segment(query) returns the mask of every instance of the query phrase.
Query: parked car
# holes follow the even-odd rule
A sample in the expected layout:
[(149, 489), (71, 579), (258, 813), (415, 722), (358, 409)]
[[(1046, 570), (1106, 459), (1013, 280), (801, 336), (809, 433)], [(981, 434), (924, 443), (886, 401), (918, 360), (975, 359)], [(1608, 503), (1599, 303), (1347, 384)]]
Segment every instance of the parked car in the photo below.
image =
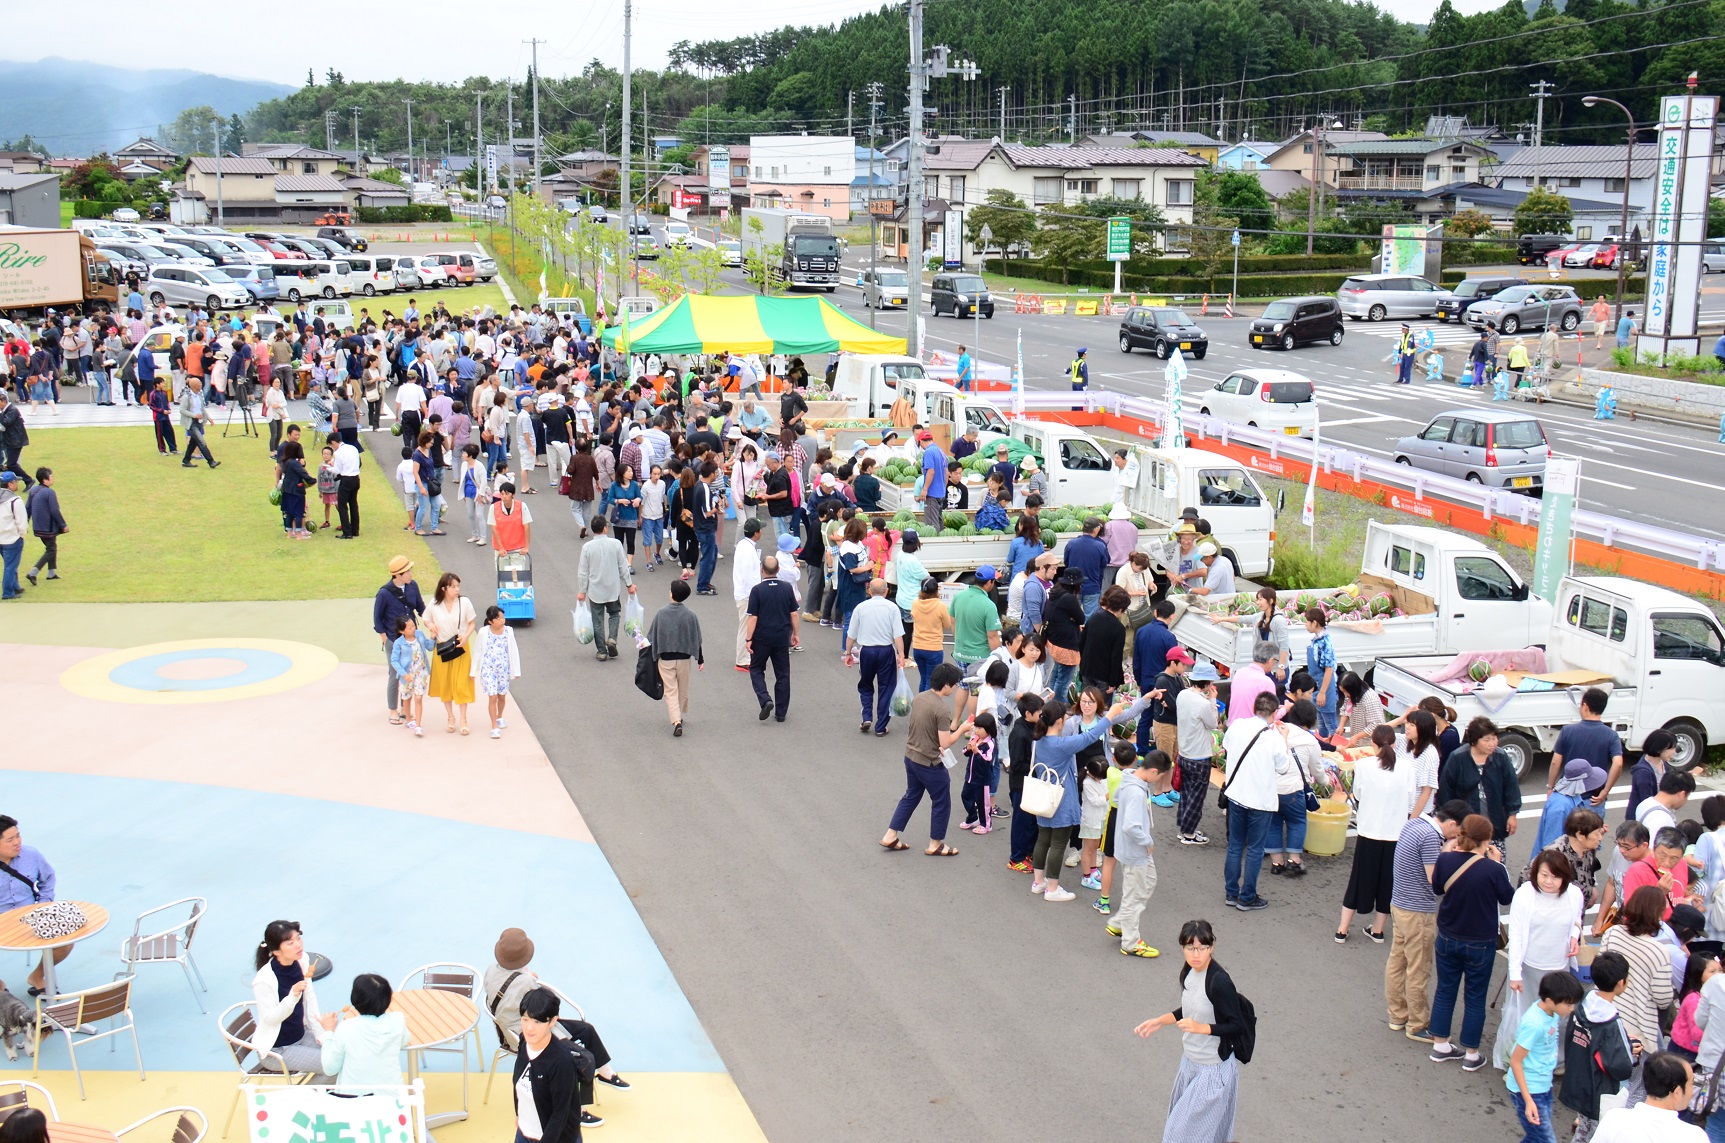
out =
[(634, 253), (635, 257), (640, 260), (657, 260), (661, 253), (659, 244), (648, 234), (636, 234), (633, 239)]
[(1475, 328), (1483, 328), (1488, 322), (1493, 324), (1501, 334), (1510, 335), (1523, 329), (1542, 328), (1554, 323), (1565, 332), (1571, 332), (1578, 328), (1582, 320), (1582, 304), (1575, 290), (1567, 285), (1529, 285), (1511, 287), (1488, 300), (1469, 308), (1464, 316), (1467, 324)]
[(318, 229), (317, 237), (337, 242), (348, 251), (364, 253), (368, 248), (368, 240), (349, 226), (325, 226)]
[(1305, 376), (1289, 370), (1247, 368), (1235, 370), (1212, 388), (1184, 393), (1184, 401), (1201, 413), (1235, 424), (1278, 431), (1291, 436), (1311, 436), (1316, 428), (1318, 413), (1313, 382)]
[(1197, 359), (1202, 359), (1208, 351), (1207, 335), (1182, 309), (1171, 307), (1153, 307), (1135, 306), (1128, 310), (1119, 327), (1119, 345), (1122, 353), (1129, 353), (1136, 348), (1151, 349), (1158, 358), (1167, 359), (1176, 348)]
[(210, 260), (216, 266), (244, 265), (249, 264), (250, 260), (243, 251), (211, 236), (186, 234), (175, 236), (175, 245), (185, 247)]
[(484, 282), (490, 282), (497, 276), (498, 268), (495, 259), (481, 255), (475, 257), (475, 273), (478, 280)]
[(217, 268), (195, 268), (187, 266), (154, 266), (143, 290), (152, 305), (202, 305), (213, 312), (225, 307), (238, 308), (248, 305), (253, 297), (247, 289)]
[(1338, 301), (1330, 296), (1308, 296), (1273, 301), (1261, 317), (1253, 320), (1250, 327), (1250, 343), (1255, 349), (1276, 346), (1289, 350), (1302, 343), (1326, 341), (1332, 345), (1340, 345), (1344, 336), (1344, 324)]
[(1526, 279), (1516, 277), (1467, 278), (1451, 289), (1440, 294), (1435, 313), (1439, 322), (1463, 321), (1468, 308), (1493, 297), (1509, 287), (1528, 284)]
[(907, 270), (892, 268), (864, 269), (861, 276), (861, 285), (864, 306), (870, 308), (903, 307), (908, 306), (909, 292), (909, 276)]
[(247, 290), (255, 302), (273, 301), (281, 295), (272, 267), (248, 263), (224, 267), (222, 271)]
[(1591, 264), (1594, 268), (1609, 269), (1615, 269), (1620, 255), (1621, 247), (1615, 243), (1606, 243), (1600, 245), (1594, 256)]
[(1561, 248), (1573, 241), (1562, 236), (1545, 234), (1524, 234), (1519, 237), (1517, 247), (1518, 262), (1524, 265), (1543, 264), (1551, 251)]
[(212, 257), (208, 257), (189, 247), (170, 241), (164, 240), (154, 244), (155, 248), (164, 252), (180, 264), (204, 267), (214, 267), (219, 263)]
[(1418, 434), (1398, 439), (1394, 449), (1394, 462), (1492, 486), (1536, 493), (1543, 490), (1545, 467), (1550, 451), (1541, 423), (1529, 414), (1508, 409), (1470, 408), (1447, 411), (1434, 417)]
[(954, 317), (967, 317), (979, 312), (984, 317), (992, 319), (995, 312), (995, 303), (982, 278), (976, 274), (941, 273), (934, 276), (931, 286), (931, 302), (933, 316), (938, 317), (944, 312), (950, 311)]
[(722, 263), (725, 267), (741, 267), (744, 263), (743, 251), (740, 241), (732, 239), (722, 239), (717, 244)]
[(671, 221), (666, 223), (664, 230), (666, 247), (675, 246), (686, 248), (692, 247), (694, 239), (693, 231), (687, 223), (678, 221)]
[(122, 207), (117, 209), (112, 213), (112, 217), (115, 221), (124, 222), (136, 222), (140, 221), (141, 217), (138, 211), (129, 207)]
[(331, 239), (315, 237), (302, 237), (297, 240), (320, 251), (320, 257), (335, 258), (345, 258), (350, 251), (346, 246)]
[(393, 269), (394, 259), (386, 257), (376, 257), (360, 254), (348, 254), (343, 260), (349, 268), (348, 278), (356, 292), (368, 297), (394, 291), (398, 285)]
[[(399, 282), (404, 272), (417, 277), (421, 287), (430, 289), (443, 287), (453, 284), (451, 279), (444, 272), (442, 267), (430, 256), (398, 256), (396, 267)], [(404, 284), (404, 288), (415, 288), (408, 286)]]
[(166, 252), (147, 244), (140, 242), (99, 239), (95, 243), (98, 249), (110, 251), (132, 263), (146, 267), (173, 264), (176, 260)]
[(352, 292), (352, 285), (345, 272), (337, 273), (337, 263), (310, 260), (296, 261), (283, 259), (272, 264), (281, 294), (292, 302), (319, 297), (333, 299)]
[(1725, 242), (1711, 241), (1703, 244), (1702, 249), (1702, 273), (1719, 272), (1725, 272)]
[(1354, 321), (1363, 318), (1376, 322), (1389, 318), (1430, 317), (1435, 313), (1438, 298), (1442, 292), (1437, 286), (1424, 278), (1400, 274), (1374, 273), (1346, 278), (1337, 295), (1342, 312)]
[(261, 232), (246, 232), (244, 236), (247, 240), (254, 242), (266, 253), (270, 255), (272, 260), (285, 258), (291, 260), (307, 259), (311, 256), (304, 250), (288, 244), (286, 236), (277, 233)]
[(1564, 257), (1563, 265), (1567, 267), (1593, 267), (1595, 257), (1602, 248), (1600, 244), (1590, 243), (1578, 246), (1570, 250)]

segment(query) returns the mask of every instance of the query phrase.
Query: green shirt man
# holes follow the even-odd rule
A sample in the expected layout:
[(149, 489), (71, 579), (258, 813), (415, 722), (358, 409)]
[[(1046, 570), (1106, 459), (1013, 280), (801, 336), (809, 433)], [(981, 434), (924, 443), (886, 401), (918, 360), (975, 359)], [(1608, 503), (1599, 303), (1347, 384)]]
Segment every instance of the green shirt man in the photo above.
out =
[(985, 659), (993, 649), (999, 646), (1001, 625), (998, 609), (987, 591), (997, 578), (997, 570), (991, 565), (983, 565), (976, 573), (976, 582), (956, 597), (952, 606), (955, 640), (954, 655), (961, 665), (970, 665)]

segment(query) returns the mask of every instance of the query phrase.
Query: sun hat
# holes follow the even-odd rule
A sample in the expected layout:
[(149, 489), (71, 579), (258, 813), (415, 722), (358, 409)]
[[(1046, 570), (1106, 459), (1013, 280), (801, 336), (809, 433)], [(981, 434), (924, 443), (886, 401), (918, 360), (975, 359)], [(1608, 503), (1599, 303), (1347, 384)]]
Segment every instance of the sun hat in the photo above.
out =
[(514, 926), (503, 931), (494, 947), (494, 958), (499, 967), (511, 971), (520, 970), (530, 963), (534, 955), (535, 946), (522, 929)]
[(388, 565), (389, 573), (393, 576), (401, 574), (410, 570), (415, 566), (413, 561), (404, 555), (399, 555), (391, 559)]
[(1216, 546), (1207, 541), (1198, 545), (1196, 550), (1199, 557), (1202, 558), (1214, 557), (1218, 554)]
[(1131, 517), (1131, 511), (1122, 503), (1116, 503), (1109, 509), (1108, 520), (1129, 520)]
[(1208, 661), (1197, 664), (1187, 677), (1191, 681), (1195, 683), (1216, 682), (1220, 680), (1220, 676), (1214, 665)]

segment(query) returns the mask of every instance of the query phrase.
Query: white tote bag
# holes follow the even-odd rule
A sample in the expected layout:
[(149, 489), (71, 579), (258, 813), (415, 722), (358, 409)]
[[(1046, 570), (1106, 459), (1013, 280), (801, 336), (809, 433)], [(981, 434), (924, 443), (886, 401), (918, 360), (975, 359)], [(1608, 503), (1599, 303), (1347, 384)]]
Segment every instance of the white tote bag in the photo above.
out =
[[(1025, 812), (1040, 818), (1050, 817), (1059, 809), (1064, 797), (1064, 785), (1055, 772), (1048, 767), (1034, 762), (1034, 749), (1030, 773), (1025, 779), (1020, 798), (1020, 807)], [(1037, 777), (1038, 768), (1042, 771), (1043, 777)]]

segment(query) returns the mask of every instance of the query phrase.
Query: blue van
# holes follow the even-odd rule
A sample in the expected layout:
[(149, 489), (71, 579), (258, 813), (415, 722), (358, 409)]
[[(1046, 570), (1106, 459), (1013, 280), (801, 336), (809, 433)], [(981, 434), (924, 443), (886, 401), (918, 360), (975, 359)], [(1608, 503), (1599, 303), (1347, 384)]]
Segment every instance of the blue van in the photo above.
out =
[(223, 271), (247, 289), (255, 302), (273, 301), (281, 295), (272, 267), (252, 264), (226, 266)]

